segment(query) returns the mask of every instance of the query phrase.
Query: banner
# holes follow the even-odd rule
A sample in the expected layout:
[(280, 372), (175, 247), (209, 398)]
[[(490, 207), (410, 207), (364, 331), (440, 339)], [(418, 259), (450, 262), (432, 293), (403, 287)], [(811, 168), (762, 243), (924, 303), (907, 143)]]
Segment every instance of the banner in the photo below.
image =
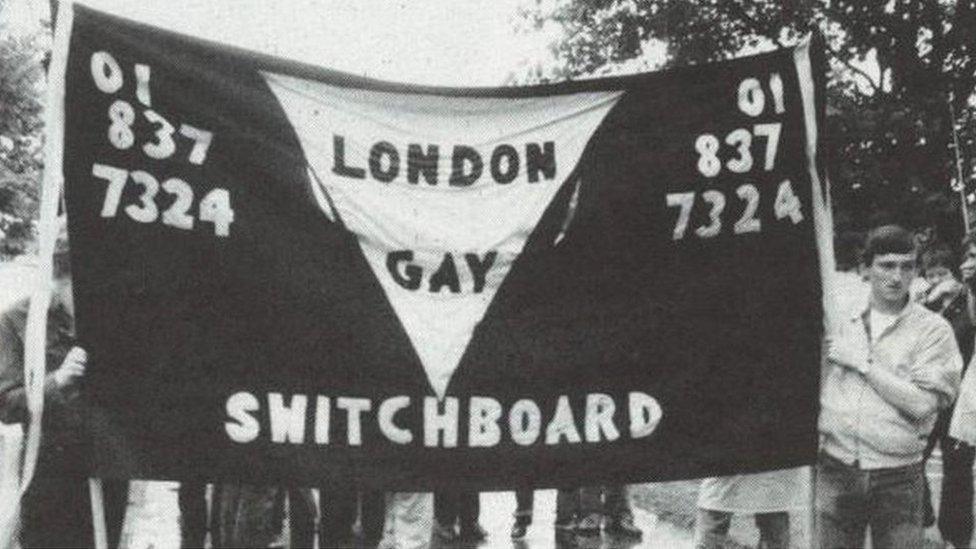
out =
[(79, 339), (92, 357), (84, 392), (98, 420), (94, 466), (98, 475), (174, 479), (197, 478), (317, 484), (349, 480), (390, 488), (551, 486), (690, 477), (796, 466), (814, 461), (822, 322), (821, 258), (830, 235), (816, 160), (819, 77), (815, 83), (808, 45), (724, 63), (635, 76), (515, 88), (434, 88), (379, 82), (209, 43), (74, 6), (65, 64), (63, 166)]

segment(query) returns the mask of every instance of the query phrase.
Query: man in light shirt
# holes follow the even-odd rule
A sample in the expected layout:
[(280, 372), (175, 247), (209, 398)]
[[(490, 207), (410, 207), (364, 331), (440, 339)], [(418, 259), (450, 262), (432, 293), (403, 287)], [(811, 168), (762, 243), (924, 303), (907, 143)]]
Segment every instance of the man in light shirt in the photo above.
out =
[(870, 232), (863, 256), (871, 289), (866, 303), (845, 312), (834, 332), (828, 338), (827, 362), (821, 393), (821, 452), (818, 468), (817, 494), (821, 547), (863, 547), (866, 527), (870, 525), (873, 547), (920, 547), (923, 540), (923, 451), (939, 410), (950, 406), (958, 390), (962, 361), (951, 327), (942, 317), (909, 300), (909, 287), (916, 274), (916, 251), (912, 234), (899, 226), (887, 225)]

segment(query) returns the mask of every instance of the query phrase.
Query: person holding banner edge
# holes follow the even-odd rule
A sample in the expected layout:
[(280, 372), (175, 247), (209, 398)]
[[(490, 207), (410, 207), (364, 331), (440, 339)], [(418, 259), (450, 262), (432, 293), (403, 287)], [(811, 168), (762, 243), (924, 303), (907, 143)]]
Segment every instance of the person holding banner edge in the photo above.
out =
[(915, 243), (911, 233), (900, 226), (885, 225), (871, 231), (863, 254), (871, 290), (867, 302), (847, 311), (833, 333), (829, 335), (821, 396), (820, 436), (821, 443), (816, 492), (821, 547), (859, 547), (864, 545), (865, 531), (870, 524), (873, 547), (920, 547), (923, 540), (923, 451), (939, 410), (947, 408), (958, 392), (962, 362), (952, 329), (942, 317), (909, 300), (909, 288), (917, 269)]
[[(53, 255), (54, 289), (48, 316), (44, 414), (42, 443), (36, 473), (22, 500), (22, 521), (21, 540), (24, 547), (61, 547), (94, 546), (94, 536), (87, 478), (88, 444), (86, 414), (79, 399), (80, 386), (88, 368), (88, 355), (84, 349), (75, 345), (73, 297), (66, 231), (61, 232)], [(29, 299), (22, 299), (0, 316), (0, 421), (7, 423), (25, 423), (29, 420), (24, 383), (24, 339)], [(128, 482), (124, 480), (106, 480), (103, 484), (108, 544), (114, 546), (118, 544), (128, 498)]]

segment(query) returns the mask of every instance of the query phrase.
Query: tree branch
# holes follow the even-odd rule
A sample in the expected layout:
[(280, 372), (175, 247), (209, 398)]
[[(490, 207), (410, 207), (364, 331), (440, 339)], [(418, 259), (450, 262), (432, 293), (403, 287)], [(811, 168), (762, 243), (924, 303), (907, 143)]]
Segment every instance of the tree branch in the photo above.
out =
[(771, 36), (768, 24), (764, 24), (754, 17), (749, 14), (739, 3), (734, 0), (719, 0), (718, 5), (727, 16), (739, 20), (756, 33), (785, 48), (786, 44), (781, 41), (778, 36)]
[[(834, 59), (844, 64), (847, 68), (863, 77), (871, 86), (876, 93), (884, 93), (880, 82), (875, 82), (873, 77), (868, 73), (862, 69), (854, 65), (848, 60), (842, 57), (840, 52), (834, 49), (825, 41), (825, 47)], [(881, 77), (883, 79), (883, 73)]]
[[(871, 86), (875, 93), (884, 93), (881, 81), (876, 82), (872, 76), (862, 69), (853, 65), (849, 60), (842, 56), (841, 52), (833, 48), (826, 39), (823, 42), (827, 51), (833, 58), (841, 63), (855, 73), (863, 77)], [(829, 17), (831, 13), (835, 11), (831, 6), (824, 6), (823, 11), (825, 16)], [(832, 20), (837, 22), (837, 17), (833, 17)], [(847, 33), (846, 28), (843, 32)], [(883, 71), (881, 77), (883, 80)]]

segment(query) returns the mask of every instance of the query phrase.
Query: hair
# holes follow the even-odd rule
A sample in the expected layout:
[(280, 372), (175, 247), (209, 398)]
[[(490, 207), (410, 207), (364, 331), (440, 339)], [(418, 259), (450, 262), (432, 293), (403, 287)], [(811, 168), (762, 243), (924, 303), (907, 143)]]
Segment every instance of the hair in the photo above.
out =
[(921, 255), (921, 267), (922, 272), (939, 267), (945, 268), (956, 274), (957, 268), (957, 256), (947, 247), (941, 246), (927, 248)]
[(864, 263), (869, 266), (873, 263), (873, 259), (877, 255), (892, 254), (916, 254), (916, 245), (913, 233), (897, 225), (884, 225), (871, 230), (868, 234), (867, 241), (863, 255)]

